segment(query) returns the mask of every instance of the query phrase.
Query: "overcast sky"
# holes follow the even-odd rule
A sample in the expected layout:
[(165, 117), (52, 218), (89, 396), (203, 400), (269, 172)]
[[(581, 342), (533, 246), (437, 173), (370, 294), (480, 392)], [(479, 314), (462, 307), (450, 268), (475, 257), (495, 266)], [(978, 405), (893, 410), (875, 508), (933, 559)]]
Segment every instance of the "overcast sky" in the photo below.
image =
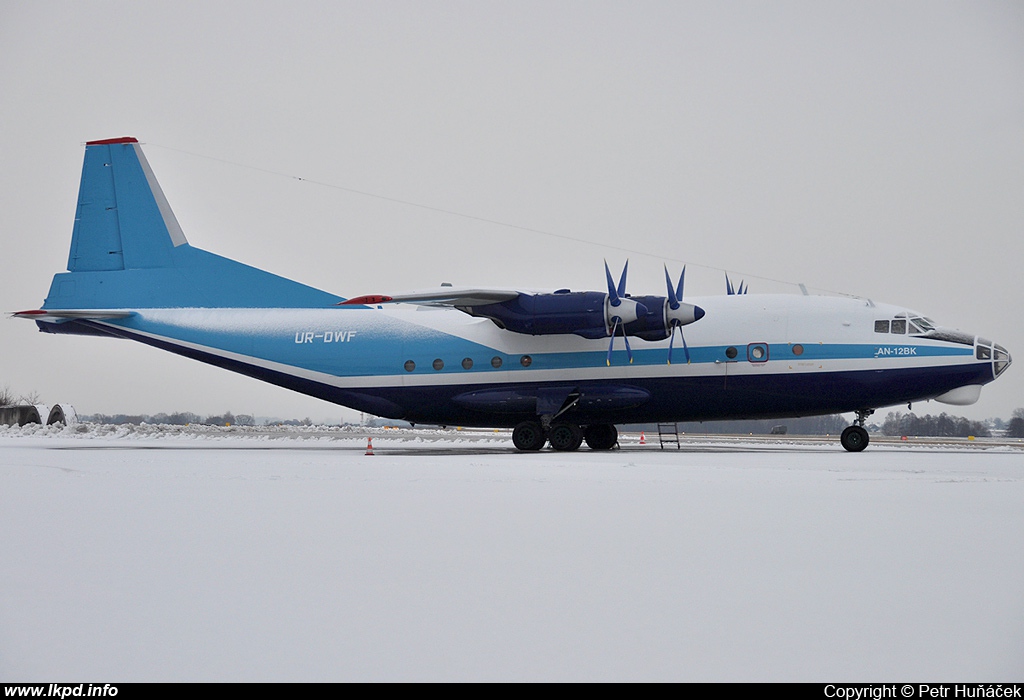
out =
[[(747, 280), (753, 292), (797, 291), (793, 283), (905, 305), (948, 325), (990, 336), (1024, 359), (1020, 303), (1024, 293), (1024, 4), (1017, 2), (481, 2), (16, 2), (0, 0), (0, 238), (0, 299), (5, 312), (40, 306), (54, 273), (65, 270), (85, 141), (127, 135), (138, 137), (191, 244), (347, 296), (452, 283), (601, 290), (604, 258), (615, 269), (629, 256), (631, 293), (663, 293), (662, 264), (689, 264), (687, 294), (721, 294), (724, 268)], [(337, 407), (131, 342), (43, 335), (25, 321), (0, 320), (0, 384), (90, 413), (194, 411), (339, 419), (350, 414)], [(917, 412), (955, 411), (974, 418), (1002, 416), (1023, 405), (1024, 368), (1017, 366), (984, 390), (979, 404), (959, 411), (940, 404), (916, 405)], [(467, 215), (459, 216), (391, 201), (400, 200)]]

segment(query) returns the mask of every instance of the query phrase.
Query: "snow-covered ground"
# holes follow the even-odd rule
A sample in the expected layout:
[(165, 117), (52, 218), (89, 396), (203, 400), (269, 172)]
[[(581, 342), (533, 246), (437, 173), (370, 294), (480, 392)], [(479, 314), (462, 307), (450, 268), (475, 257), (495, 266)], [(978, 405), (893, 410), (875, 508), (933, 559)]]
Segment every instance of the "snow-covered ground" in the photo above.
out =
[(482, 431), (372, 431), (375, 456), (365, 457), (366, 433), (339, 429), (263, 430), (84, 426), (0, 430), (0, 681), (251, 680), (929, 680), (1009, 681), (1024, 678), (1024, 451), (1010, 444), (936, 445), (873, 444), (864, 454), (848, 454), (832, 441), (687, 439), (681, 451), (662, 451), (627, 435), (621, 451), (517, 454), (505, 434)]

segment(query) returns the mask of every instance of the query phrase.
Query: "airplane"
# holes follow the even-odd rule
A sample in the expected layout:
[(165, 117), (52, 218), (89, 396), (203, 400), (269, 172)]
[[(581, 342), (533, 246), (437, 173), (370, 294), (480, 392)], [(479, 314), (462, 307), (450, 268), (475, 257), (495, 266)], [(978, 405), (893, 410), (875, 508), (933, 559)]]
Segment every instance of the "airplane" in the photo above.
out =
[(667, 267), (665, 296), (627, 294), (627, 263), (616, 285), (605, 262), (606, 291), (539, 291), (444, 287), (414, 293), (344, 298), (190, 246), (136, 138), (124, 137), (87, 142), (67, 271), (55, 275), (42, 308), (12, 314), (35, 321), (41, 332), (130, 339), (366, 413), (412, 423), (511, 429), (515, 448), (529, 453), (548, 445), (560, 451), (613, 449), (618, 442), (617, 424), (793, 417), (853, 412), (857, 418), (839, 437), (844, 449), (857, 453), (869, 445), (866, 418), (879, 408), (932, 399), (959, 406), (977, 402), (982, 386), (998, 378), (1012, 362), (1007, 349), (984, 338), (939, 325), (912, 310), (863, 299), (799, 294), (752, 294), (726, 277), (727, 294), (683, 300), (685, 268), (674, 286)]

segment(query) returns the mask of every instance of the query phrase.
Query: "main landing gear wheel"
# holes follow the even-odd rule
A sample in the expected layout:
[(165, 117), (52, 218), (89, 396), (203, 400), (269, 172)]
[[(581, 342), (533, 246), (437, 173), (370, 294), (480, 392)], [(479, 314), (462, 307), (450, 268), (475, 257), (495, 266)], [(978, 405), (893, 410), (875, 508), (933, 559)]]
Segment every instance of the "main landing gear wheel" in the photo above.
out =
[(868, 432), (864, 428), (857, 425), (846, 427), (841, 435), (841, 444), (847, 451), (854, 452), (859, 452), (863, 450), (868, 446), (869, 440)]
[(557, 423), (552, 425), (548, 433), (548, 440), (552, 448), (558, 451), (574, 451), (578, 449), (582, 443), (584, 437), (583, 432), (579, 426), (571, 423)]
[(606, 424), (589, 425), (584, 432), (584, 437), (589, 448), (595, 450), (609, 450), (613, 448), (617, 442), (617, 430), (614, 425)]
[(519, 424), (513, 431), (512, 435), (514, 446), (521, 451), (539, 451), (544, 445), (547, 438), (542, 427), (539, 423), (527, 421)]

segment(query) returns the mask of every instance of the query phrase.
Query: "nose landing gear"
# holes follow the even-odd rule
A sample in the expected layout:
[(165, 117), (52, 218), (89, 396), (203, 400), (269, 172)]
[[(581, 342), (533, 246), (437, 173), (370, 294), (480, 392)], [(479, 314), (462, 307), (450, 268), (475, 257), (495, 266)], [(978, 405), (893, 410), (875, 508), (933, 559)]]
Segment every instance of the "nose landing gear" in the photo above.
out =
[(859, 452), (864, 450), (869, 444), (869, 437), (868, 433), (864, 427), (867, 417), (874, 413), (874, 409), (862, 409), (855, 412), (857, 416), (853, 425), (846, 428), (841, 434), (840, 441), (844, 449), (851, 452)]

